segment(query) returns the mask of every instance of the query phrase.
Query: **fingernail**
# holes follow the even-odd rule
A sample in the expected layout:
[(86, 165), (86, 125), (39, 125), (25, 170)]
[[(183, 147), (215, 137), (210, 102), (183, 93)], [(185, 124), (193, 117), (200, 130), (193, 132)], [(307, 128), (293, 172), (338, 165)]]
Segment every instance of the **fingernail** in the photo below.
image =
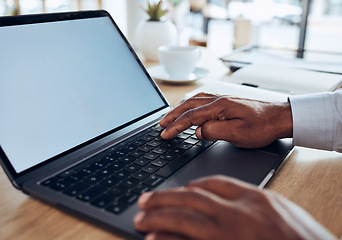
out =
[(138, 202), (139, 206), (143, 206), (147, 203), (150, 198), (152, 194), (152, 192), (146, 192), (142, 194), (139, 198)]
[(162, 138), (163, 136), (164, 135), (166, 130), (163, 130), (161, 134), (160, 135)]
[(199, 127), (197, 127), (196, 131), (196, 135), (199, 140), (203, 140), (202, 134), (202, 130), (200, 125)]
[(143, 219), (145, 216), (145, 212), (139, 212), (135, 215), (134, 220), (135, 223), (140, 223)]

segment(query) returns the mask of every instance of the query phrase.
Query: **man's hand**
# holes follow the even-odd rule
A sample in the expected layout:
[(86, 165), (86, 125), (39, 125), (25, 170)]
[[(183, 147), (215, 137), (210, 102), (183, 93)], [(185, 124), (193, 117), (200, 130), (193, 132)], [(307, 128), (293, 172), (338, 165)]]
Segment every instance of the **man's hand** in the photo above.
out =
[(143, 212), (138, 213), (133, 220), (138, 230), (148, 233), (145, 239), (151, 240), (160, 239), (164, 240), (189, 239), (205, 240), (240, 239), (311, 239), (336, 239), (332, 235), (303, 210), (293, 203), (274, 193), (266, 190), (262, 191), (254, 186), (231, 178), (220, 176), (216, 176), (193, 181), (185, 187), (166, 191), (144, 193), (140, 198), (138, 203)]
[(171, 111), (160, 121), (160, 125), (166, 128), (160, 136), (165, 139), (173, 138), (182, 131), (194, 125), (197, 126), (196, 134), (199, 139), (216, 140), (225, 140), (239, 147), (251, 148), (262, 147), (267, 145), (280, 138), (292, 137), (292, 116), (290, 104), (288, 102), (280, 103), (273, 103), (247, 99), (238, 98), (230, 96), (221, 96), (203, 93), (200, 93), (186, 101)]

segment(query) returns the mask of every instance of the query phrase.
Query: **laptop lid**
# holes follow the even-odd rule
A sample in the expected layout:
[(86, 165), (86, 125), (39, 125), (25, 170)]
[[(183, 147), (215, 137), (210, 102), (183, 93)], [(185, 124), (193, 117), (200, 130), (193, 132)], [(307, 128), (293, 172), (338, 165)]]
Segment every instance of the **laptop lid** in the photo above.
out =
[(122, 136), (167, 112), (171, 108), (147, 72), (118, 27), (106, 11), (86, 11), (84, 12), (45, 14), (11, 17), (1, 17), (0, 22), (0, 149), (1, 163), (15, 186), (19, 189), (23, 182), (42, 168), (64, 163), (82, 154), (86, 155), (114, 142)]

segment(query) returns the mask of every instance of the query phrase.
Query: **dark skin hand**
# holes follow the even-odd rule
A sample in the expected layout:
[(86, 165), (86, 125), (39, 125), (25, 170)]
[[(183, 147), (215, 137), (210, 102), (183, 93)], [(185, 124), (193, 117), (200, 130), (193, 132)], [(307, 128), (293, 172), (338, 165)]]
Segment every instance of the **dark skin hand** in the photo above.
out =
[[(261, 190), (254, 186), (235, 179), (222, 176), (214, 176), (193, 181), (186, 186), (166, 191), (148, 192), (141, 195), (138, 202), (142, 211), (135, 216), (134, 223), (138, 230), (147, 233), (145, 240), (161, 239), (166, 240), (192, 239), (196, 240), (221, 239), (336, 239), (331, 234), (302, 209), (284, 198), (270, 191)], [(161, 136), (165, 139), (173, 138), (179, 133), (193, 125), (198, 126), (196, 134), (199, 139), (218, 140), (226, 140), (237, 146), (249, 148), (262, 147), (278, 139), (292, 136), (292, 116), (290, 103), (272, 103), (226, 96), (221, 96), (201, 93), (186, 101), (168, 113), (160, 123), (165, 129)]]
[(171, 111), (160, 121), (160, 125), (166, 128), (161, 135), (162, 138), (167, 139), (173, 138), (179, 133), (194, 125), (197, 126), (196, 134), (199, 139), (216, 140), (225, 140), (239, 147), (252, 148), (262, 147), (267, 145), (280, 138), (292, 137), (292, 116), (290, 104), (288, 102), (280, 103), (272, 103), (255, 100), (238, 98), (230, 96), (221, 96), (203, 93), (200, 93), (186, 101)]
[(286, 199), (268, 190), (260, 190), (254, 186), (235, 179), (222, 176), (214, 176), (193, 181), (186, 186), (168, 191), (150, 192), (145, 193), (140, 197), (138, 204), (143, 211), (137, 214), (134, 219), (134, 223), (137, 229), (147, 233), (145, 240), (154, 240), (158, 239), (167, 240), (194, 239), (194, 240), (251, 239), (323, 239), (327, 240), (335, 238), (302, 209)]

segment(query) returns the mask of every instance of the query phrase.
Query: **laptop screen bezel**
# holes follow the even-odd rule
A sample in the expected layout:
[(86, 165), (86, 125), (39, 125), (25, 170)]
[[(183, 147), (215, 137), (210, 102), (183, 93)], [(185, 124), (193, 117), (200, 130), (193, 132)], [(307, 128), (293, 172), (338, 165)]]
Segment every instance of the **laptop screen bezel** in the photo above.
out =
[(137, 127), (146, 123), (159, 115), (163, 114), (170, 110), (171, 108), (169, 104), (154, 81), (148, 73), (143, 64), (113, 19), (107, 11), (103, 10), (95, 10), (93, 11), (87, 11), (67, 12), (43, 14), (36, 14), (13, 16), (0, 17), (0, 27), (14, 26), (30, 24), (43, 23), (61, 21), (102, 17), (108, 17), (111, 21), (133, 55), (136, 60), (157, 92), (165, 104), (159, 108), (151, 112), (130, 121), (124, 124), (98, 136), (70, 149), (62, 153), (52, 157), (34, 166), (19, 173), (15, 171), (10, 161), (7, 157), (0, 144), (0, 158), (3, 168), (15, 187), (20, 189), (23, 182), (34, 172), (58, 159), (62, 159), (66, 156), (78, 151), (87, 146), (89, 152), (99, 147), (98, 141), (105, 145), (103, 139), (107, 139), (108, 143), (118, 136), (109, 137), (120, 131), (119, 135), (123, 135)]

